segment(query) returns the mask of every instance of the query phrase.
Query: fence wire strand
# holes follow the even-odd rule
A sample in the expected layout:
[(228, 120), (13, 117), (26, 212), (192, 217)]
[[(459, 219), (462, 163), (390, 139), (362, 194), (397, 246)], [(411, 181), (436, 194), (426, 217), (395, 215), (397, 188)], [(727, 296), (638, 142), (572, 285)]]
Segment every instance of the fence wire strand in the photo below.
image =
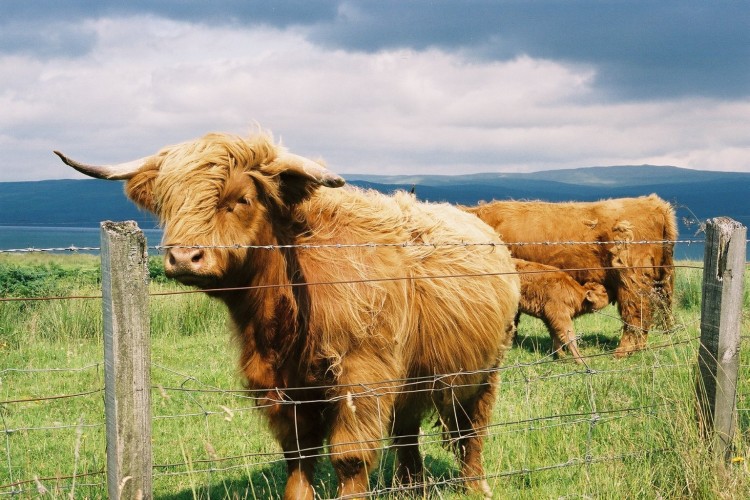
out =
[[(363, 243), (300, 244), (274, 245), (247, 245), (241, 244), (219, 245), (162, 245), (148, 246), (147, 249), (161, 252), (176, 248), (199, 249), (261, 249), (266, 250), (299, 249), (305, 250), (316, 249), (384, 248), (402, 248), (437, 247), (449, 246), (454, 247), (471, 247), (484, 246), (488, 247), (507, 246), (521, 247), (526, 246), (566, 246), (589, 245), (651, 245), (704, 244), (706, 240), (680, 239), (676, 240), (620, 240), (598, 241), (546, 241), (524, 242), (497, 242), (493, 241), (485, 242), (414, 242), (380, 243), (371, 242)], [(0, 249), (0, 253), (43, 253), (66, 252), (74, 253), (83, 252), (101, 251), (101, 247), (78, 247), (73, 245), (68, 247)]]

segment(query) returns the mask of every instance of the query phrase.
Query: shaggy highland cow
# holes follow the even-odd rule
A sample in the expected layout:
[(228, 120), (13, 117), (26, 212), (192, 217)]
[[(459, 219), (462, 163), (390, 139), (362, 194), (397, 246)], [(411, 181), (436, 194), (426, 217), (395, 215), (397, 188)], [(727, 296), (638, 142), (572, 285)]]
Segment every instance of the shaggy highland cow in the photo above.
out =
[(64, 161), (90, 177), (126, 180), (126, 195), (139, 206), (158, 215), (164, 228), (166, 274), (185, 284), (197, 286), (226, 303), (241, 347), (239, 364), (250, 389), (265, 391), (260, 403), (285, 456), (288, 470), (285, 498), (313, 498), (313, 468), (326, 440), (338, 481), (338, 495), (364, 495), (384, 437), (391, 436), (397, 448), (399, 481), (421, 482), (423, 464), (418, 448), (419, 424), (428, 413), (436, 412), (455, 446), (462, 475), (468, 488), (490, 495), (480, 458), (496, 389), (496, 369), (511, 340), (520, 286), (508, 251), (502, 246), (438, 245), (445, 242), (501, 242), (492, 229), (477, 218), (448, 205), (419, 203), (406, 192), (391, 196), (345, 187), (343, 179), (313, 161), (288, 153), (264, 135), (248, 138), (213, 133), (200, 139), (166, 148), (150, 157), (120, 165), (95, 167), (75, 162), (58, 153)]

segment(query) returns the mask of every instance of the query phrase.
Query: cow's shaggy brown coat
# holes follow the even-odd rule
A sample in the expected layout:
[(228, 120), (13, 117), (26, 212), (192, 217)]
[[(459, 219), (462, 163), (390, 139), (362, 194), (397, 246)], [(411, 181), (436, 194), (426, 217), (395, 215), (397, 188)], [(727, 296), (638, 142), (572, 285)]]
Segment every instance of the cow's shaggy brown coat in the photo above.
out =
[(578, 347), (574, 328), (573, 319), (581, 315), (602, 309), (608, 305), (609, 299), (606, 289), (600, 283), (588, 282), (581, 285), (566, 273), (554, 267), (518, 259), (513, 260), (521, 280), (521, 297), (519, 305), (519, 314), (524, 313), (542, 319), (553, 341), (553, 352), (557, 355), (562, 355), (564, 346), (568, 349), (577, 363), (583, 363)]
[[(550, 265), (565, 270), (579, 283), (596, 282), (604, 285), (612, 302), (616, 302), (624, 324), (620, 343), (615, 352), (616, 357), (626, 356), (644, 347), (657, 310), (661, 309), (668, 320), (671, 309), (673, 285), (673, 242), (678, 235), (674, 211), (670, 204), (653, 194), (645, 197), (613, 199), (591, 202), (494, 201), (473, 207), (462, 207), (493, 227), (509, 247), (514, 257)], [(546, 242), (585, 242), (582, 244), (533, 244)], [(640, 241), (658, 242), (646, 244), (630, 243)]]
[[(397, 446), (399, 480), (420, 481), (423, 463), (416, 443), (423, 416), (436, 411), (456, 446), (461, 472), (470, 488), (489, 494), (480, 454), (495, 395), (496, 368), (511, 340), (520, 286), (508, 250), (501, 246), (440, 246), (446, 242), (500, 242), (496, 234), (480, 220), (449, 205), (420, 203), (405, 192), (390, 196), (352, 188), (330, 189), (344, 182), (323, 167), (285, 152), (264, 135), (248, 139), (214, 133), (198, 140), (168, 148), (148, 159), (128, 180), (125, 193), (140, 206), (157, 214), (164, 225), (165, 244), (173, 246), (164, 258), (167, 274), (185, 283), (198, 286), (227, 304), (240, 346), (240, 366), (250, 388), (261, 391), (266, 415), (286, 458), (289, 475), (285, 492), (286, 498), (313, 498), (313, 466), (327, 438), (331, 460), (339, 478), (339, 495), (362, 494), (368, 490), (368, 472), (377, 465), (376, 455), (389, 435)], [(64, 158), (68, 163), (87, 173), (97, 170)], [(184, 248), (189, 245), (227, 246), (223, 248)], [(252, 287), (237, 291), (215, 290), (222, 287)], [(439, 243), (434, 246), (377, 245)], [(335, 246), (371, 244), (376, 246)]]

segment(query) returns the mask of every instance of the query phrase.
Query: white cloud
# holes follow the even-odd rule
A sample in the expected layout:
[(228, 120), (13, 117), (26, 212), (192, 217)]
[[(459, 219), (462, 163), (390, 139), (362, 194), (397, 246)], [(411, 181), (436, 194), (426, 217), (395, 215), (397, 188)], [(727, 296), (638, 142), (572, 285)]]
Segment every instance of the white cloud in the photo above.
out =
[(63, 168), (49, 152), (58, 148), (86, 162), (122, 161), (148, 154), (167, 144), (181, 141), (215, 130), (246, 134), (256, 123), (272, 131), (297, 153), (326, 158), (330, 167), (343, 173), (456, 173), (486, 171), (524, 171), (596, 165), (654, 163), (705, 169), (750, 171), (750, 103), (684, 99), (660, 102), (608, 103), (592, 89), (595, 69), (524, 56), (505, 62), (479, 61), (438, 50), (394, 50), (371, 54), (325, 49), (308, 42), (302, 29), (211, 27), (147, 17), (88, 20), (85, 29), (97, 34), (93, 50), (82, 58), (37, 60), (21, 56), (0, 56), (0, 181), (71, 177), (77, 175)]

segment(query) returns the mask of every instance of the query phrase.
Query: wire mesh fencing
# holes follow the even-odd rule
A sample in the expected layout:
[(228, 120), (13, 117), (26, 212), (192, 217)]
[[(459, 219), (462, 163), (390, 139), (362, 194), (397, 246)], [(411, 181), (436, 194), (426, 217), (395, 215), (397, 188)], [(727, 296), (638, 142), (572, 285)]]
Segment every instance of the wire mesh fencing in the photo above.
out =
[[(497, 494), (556, 496), (562, 495), (605, 496), (615, 491), (636, 493), (655, 488), (688, 495), (695, 482), (684, 477), (685, 460), (701, 461), (709, 455), (692, 447), (700, 441), (694, 415), (694, 389), (700, 318), (695, 286), (700, 287), (700, 266), (679, 263), (675, 266), (678, 289), (668, 327), (654, 328), (646, 349), (624, 360), (612, 360), (623, 325), (614, 305), (576, 320), (576, 335), (585, 362), (581, 365), (552, 355), (552, 342), (543, 322), (529, 317), (522, 318), (514, 344), (498, 371), (500, 382), (490, 425), (475, 431), (485, 435), (485, 479)], [(151, 372), (154, 496), (189, 494), (199, 497), (271, 498), (282, 495), (287, 473), (285, 460), (262, 414), (269, 395), (244, 389), (236, 363), (237, 347), (230, 339), (222, 306), (204, 296), (175, 285), (156, 282), (151, 284), (152, 365)], [(0, 351), (6, 361), (0, 367), (0, 416), (4, 433), (0, 471), (0, 497), (32, 497), (44, 494), (91, 498), (106, 496), (103, 391), (98, 283), (94, 281), (53, 296), (2, 296)], [(387, 498), (413, 489), (418, 494), (460, 498), (462, 494), (459, 469), (449, 435), (434, 416), (422, 422), (417, 435), (405, 437), (419, 441), (425, 463), (425, 480), (413, 485), (398, 482), (397, 447), (388, 436), (389, 415), (383, 415), (384, 434), (374, 442), (351, 443), (364, 449), (383, 448), (380, 460), (369, 476), (373, 493)], [(750, 369), (742, 363), (738, 394), (738, 434), (733, 465), (741, 471), (749, 444), (745, 434), (750, 414)], [(301, 449), (302, 453), (321, 457), (314, 481), (320, 497), (336, 497), (336, 475), (330, 464), (331, 449)], [(376, 381), (400, 392), (429, 390), (421, 379)], [(383, 392), (370, 387), (335, 396), (356, 407), (358, 398), (381, 398)], [(270, 403), (292, 407), (320, 402), (300, 402), (284, 393)], [(448, 392), (461, 389), (446, 382), (441, 388)], [(743, 331), (748, 334), (747, 309)], [(460, 277), (468, 282), (481, 277)], [(455, 374), (443, 374), (442, 382)]]

